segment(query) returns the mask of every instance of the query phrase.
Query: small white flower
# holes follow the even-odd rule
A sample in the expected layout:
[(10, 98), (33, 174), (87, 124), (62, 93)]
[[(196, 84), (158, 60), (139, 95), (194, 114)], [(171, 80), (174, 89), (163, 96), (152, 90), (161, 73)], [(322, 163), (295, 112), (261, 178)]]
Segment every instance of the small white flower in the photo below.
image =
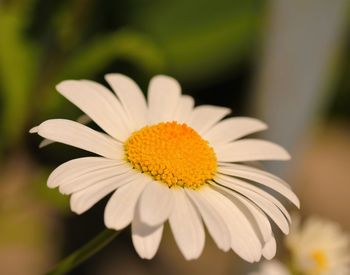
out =
[(105, 77), (117, 96), (100, 84), (86, 80), (67, 80), (57, 85), (57, 90), (93, 120), (106, 134), (94, 130), (74, 121), (59, 119), (47, 120), (30, 131), (48, 139), (80, 148), (101, 156), (75, 159), (63, 164), (53, 171), (48, 180), (48, 187), (53, 188), (58, 187), (61, 193), (71, 195), (70, 204), (73, 211), (81, 215), (109, 193), (114, 192), (105, 209), (104, 222), (109, 229), (121, 230), (131, 223), (133, 245), (141, 257), (149, 259), (155, 255), (161, 239), (164, 223), (168, 220), (178, 246), (186, 259), (196, 259), (201, 255), (205, 241), (204, 224), (219, 248), (225, 251), (232, 249), (244, 259), (250, 262), (259, 261), (262, 255), (267, 259), (275, 256), (276, 246), (268, 216), (287, 234), (289, 230), (290, 215), (280, 202), (261, 186), (279, 193), (299, 207), (298, 199), (285, 182), (273, 175), (255, 168), (235, 163), (260, 160), (289, 160), (289, 155), (283, 148), (271, 142), (255, 139), (239, 139), (245, 136), (267, 128), (265, 124), (255, 119), (244, 117), (222, 119), (231, 112), (228, 108), (207, 105), (195, 107), (193, 97), (181, 94), (180, 84), (174, 79), (166, 76), (157, 76), (150, 80), (147, 103), (140, 89), (134, 81), (122, 74), (110, 74)]
[(298, 219), (291, 229), (291, 234), (286, 239), (286, 244), (291, 252), (293, 267), (298, 271), (306, 275), (346, 275), (350, 274), (349, 263), (350, 265), (350, 239), (348, 235), (343, 233), (339, 225), (330, 221), (315, 217), (311, 217), (305, 222), (303, 226), (300, 226)]
[(266, 261), (262, 262), (259, 266), (259, 270), (249, 273), (249, 275), (292, 275), (292, 274), (285, 265), (280, 262), (276, 260), (271, 260), (273, 261)]

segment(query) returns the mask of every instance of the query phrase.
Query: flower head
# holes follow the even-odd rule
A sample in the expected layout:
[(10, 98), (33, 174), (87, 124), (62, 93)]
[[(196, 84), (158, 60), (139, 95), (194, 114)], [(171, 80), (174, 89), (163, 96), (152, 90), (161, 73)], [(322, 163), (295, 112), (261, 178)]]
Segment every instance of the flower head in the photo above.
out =
[(292, 226), (291, 233), (286, 239), (286, 244), (291, 253), (294, 268), (303, 274), (310, 275), (345, 275), (350, 273), (350, 240), (349, 236), (342, 232), (338, 224), (333, 222), (316, 217), (310, 217), (301, 227), (298, 221)]
[(93, 120), (105, 133), (99, 132), (77, 122), (61, 119), (47, 120), (31, 130), (48, 139), (74, 146), (99, 155), (71, 160), (56, 168), (49, 177), (47, 185), (51, 188), (59, 187), (61, 193), (71, 195), (70, 204), (73, 211), (80, 214), (86, 211), (102, 198), (113, 192), (106, 206), (104, 216), (105, 226), (118, 231), (131, 224), (133, 245), (141, 257), (149, 259), (155, 255), (161, 239), (164, 223), (168, 220), (178, 246), (186, 260), (200, 257), (205, 241), (204, 225), (220, 249), (227, 251), (231, 249), (248, 262), (259, 261), (262, 255), (269, 259), (275, 255), (276, 244), (271, 228), (269, 217), (287, 234), (289, 230), (290, 217), (285, 207), (267, 191), (277, 192), (299, 207), (299, 200), (284, 181), (267, 172), (238, 163), (260, 160), (288, 160), (290, 155), (282, 148), (271, 142), (255, 139), (240, 139), (246, 135), (266, 129), (266, 124), (253, 118), (241, 117), (222, 119), (231, 112), (228, 108), (207, 105), (195, 107), (193, 97), (182, 95), (180, 86), (175, 79), (165, 76), (156, 76), (150, 81), (147, 102), (137, 84), (129, 78), (120, 74), (110, 74), (105, 77), (115, 93), (95, 82), (84, 80), (67, 80), (57, 85), (57, 90)]

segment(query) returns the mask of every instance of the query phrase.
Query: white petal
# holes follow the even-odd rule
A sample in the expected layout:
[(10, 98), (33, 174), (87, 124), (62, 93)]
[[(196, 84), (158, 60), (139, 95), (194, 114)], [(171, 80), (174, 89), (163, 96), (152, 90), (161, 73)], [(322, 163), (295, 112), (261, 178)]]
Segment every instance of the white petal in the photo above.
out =
[(82, 124), (86, 125), (92, 121), (92, 119), (88, 116), (85, 114), (81, 115), (75, 120), (78, 122)]
[(194, 100), (192, 97), (185, 95), (180, 97), (180, 99), (174, 113), (173, 120), (181, 123), (185, 123), (190, 119), (191, 113), (193, 109), (194, 105)]
[(289, 232), (289, 226), (288, 222), (285, 217), (277, 206), (270, 201), (259, 194), (247, 189), (240, 187), (231, 182), (225, 181), (219, 178), (215, 181), (219, 183), (219, 184), (228, 188), (227, 192), (230, 194), (230, 190), (232, 193), (232, 190), (240, 193), (248, 198), (264, 211), (279, 227), (283, 233), (288, 234)]
[(105, 180), (92, 185), (75, 193), (71, 196), (70, 201), (71, 208), (75, 213), (80, 214), (88, 210), (89, 209), (100, 200), (108, 194), (115, 190), (121, 186), (129, 182), (134, 179), (136, 173), (130, 172), (111, 178)]
[[(234, 197), (235, 198), (245, 205), (248, 209), (252, 215), (255, 220), (257, 226), (262, 238), (261, 242), (264, 243), (271, 238), (272, 232), (272, 230), (270, 222), (263, 211), (254, 204), (243, 196), (237, 193), (233, 192), (232, 192), (229, 197), (232, 201)], [(236, 204), (238, 203), (234, 200)], [(251, 223), (253, 223), (252, 220)]]
[(42, 148), (47, 146), (53, 143), (56, 143), (53, 141), (48, 139), (44, 139), (40, 142), (39, 147), (40, 148)]
[(286, 183), (281, 179), (267, 172), (251, 167), (243, 165), (233, 164), (228, 164), (225, 166), (221, 166), (218, 170), (220, 173), (229, 175), (243, 178), (257, 182), (270, 188), (274, 190), (282, 195), (288, 199), (295, 205), (299, 208), (300, 204), (299, 200), (290, 188), (287, 183)]
[(240, 194), (232, 191), (222, 186), (217, 184), (214, 182), (210, 182), (214, 189), (218, 191), (226, 196), (239, 208), (249, 221), (260, 240), (261, 244), (263, 244), (270, 239), (272, 234), (272, 230), (270, 222), (266, 216), (264, 212), (253, 203), (249, 200)]
[(274, 237), (272, 236), (270, 240), (267, 242), (263, 248), (263, 252), (262, 252), (265, 259), (270, 260), (275, 256), (276, 252), (276, 241)]
[(34, 127), (29, 130), (29, 133), (37, 133), (39, 131), (39, 127), (37, 126)]
[(104, 77), (117, 95), (130, 119), (134, 122), (135, 130), (142, 128), (147, 122), (147, 106), (145, 98), (141, 90), (137, 84), (130, 78), (124, 75), (120, 74), (108, 74)]
[(219, 162), (242, 162), (246, 161), (267, 160), (289, 160), (290, 156), (286, 150), (280, 146), (274, 143), (268, 141), (255, 139), (243, 139), (231, 143), (220, 145), (213, 145), (217, 158)]
[(172, 121), (175, 110), (181, 95), (181, 88), (178, 82), (173, 78), (163, 75), (159, 75), (152, 78), (149, 85), (148, 95), (149, 111), (149, 122), (152, 124), (158, 123), (164, 121)]
[(273, 196), (264, 190), (255, 186), (254, 185), (244, 181), (236, 178), (218, 174), (218, 176), (217, 177), (227, 182), (232, 184), (236, 190), (242, 190), (243, 187), (245, 190), (249, 190), (263, 197), (277, 206), (280, 211), (282, 212), (289, 222), (290, 223), (291, 222), (291, 218), (288, 211), (285, 208), (279, 200), (278, 200)]
[(267, 129), (267, 125), (259, 120), (253, 118), (245, 117), (236, 117), (232, 118), (229, 118), (219, 122), (204, 134), (203, 137), (204, 139), (209, 141), (212, 144), (220, 144), (229, 142), (250, 134)]
[(132, 122), (128, 117), (124, 109), (117, 98), (112, 94), (110, 90), (101, 84), (94, 81), (86, 80), (79, 80), (89, 85), (94, 89), (100, 93), (107, 93), (112, 95), (112, 97), (116, 99), (113, 103), (113, 108), (116, 108), (119, 114), (119, 119), (122, 124), (126, 129), (128, 132), (127, 137), (128, 137), (135, 127), (132, 123)]
[(249, 196), (251, 200), (255, 202), (257, 206), (259, 206), (276, 224), (281, 230), (284, 234), (288, 234), (289, 232), (289, 226), (288, 222), (285, 217), (280, 211), (272, 202), (257, 194), (251, 191), (245, 191), (248, 197)]
[(179, 248), (186, 260), (197, 259), (203, 251), (205, 240), (205, 234), (202, 222), (200, 217), (198, 213), (190, 201), (185, 194), (183, 188), (174, 188), (170, 191), (172, 191), (174, 195), (174, 205), (172, 213), (169, 217), (169, 221), (174, 237)]
[(139, 219), (137, 214), (132, 222), (132, 240), (136, 251), (141, 258), (146, 259), (152, 259), (158, 250), (162, 235), (163, 229), (163, 224), (159, 225), (155, 227), (151, 227), (142, 223)]
[(111, 136), (123, 141), (128, 137), (130, 133), (122, 122), (121, 117), (125, 117), (124, 112), (118, 100), (110, 91), (100, 84), (90, 81), (85, 80), (81, 81), (75, 80), (68, 80), (60, 83), (56, 86), (57, 90), (70, 101), (83, 111), (105, 131)]
[(122, 159), (123, 155), (123, 150), (121, 144), (115, 140), (108, 136), (76, 122), (68, 120), (62, 119), (51, 119), (53, 120), (48, 120), (42, 123), (38, 126), (38, 134), (43, 137), (51, 140), (69, 145), (88, 151), (98, 154), (107, 158), (116, 159)]
[(202, 188), (198, 190), (185, 189), (186, 193), (191, 199), (196, 206), (201, 215), (206, 226), (210, 234), (218, 247), (224, 251), (229, 251), (231, 244), (230, 234), (224, 220), (222, 218), (219, 214), (216, 209), (212, 207), (212, 205), (208, 203), (204, 196), (201, 195), (201, 193), (204, 192)]
[(140, 198), (138, 207), (139, 207), (140, 218), (142, 222), (151, 226), (155, 226), (160, 224), (164, 222), (169, 216), (173, 208), (174, 199), (172, 192), (166, 184), (159, 182), (151, 181), (146, 187)]
[(230, 233), (231, 241), (231, 246), (234, 251), (240, 256), (247, 261), (251, 262), (258, 261), (261, 256), (261, 251), (262, 247), (257, 235), (252, 226), (245, 215), (241, 211), (233, 201), (231, 201), (223, 195), (209, 187), (203, 187), (205, 192), (200, 193), (207, 198), (207, 202), (211, 204), (214, 207), (225, 222)]
[(118, 166), (122, 161), (108, 159), (101, 157), (85, 157), (71, 160), (62, 164), (55, 169), (49, 176), (47, 185), (51, 188), (54, 188), (62, 184), (67, 181), (69, 181), (84, 174), (88, 171), (96, 169), (97, 170), (105, 168)]
[[(91, 118), (84, 114), (80, 116), (79, 116), (76, 121), (80, 123), (85, 125), (89, 123), (90, 121), (91, 123)], [(43, 139), (41, 143), (39, 144), (39, 148), (42, 148), (47, 146), (53, 143), (55, 143), (54, 141), (47, 139)]]
[(128, 184), (123, 186), (116, 190), (112, 196), (109, 200), (105, 209), (104, 215), (104, 219), (106, 227), (111, 228), (116, 230), (120, 230), (129, 225), (134, 217), (136, 204), (138, 200), (140, 195), (146, 186), (152, 179), (140, 173), (139, 172), (139, 176), (134, 178), (133, 181)]
[(194, 109), (188, 122), (188, 124), (200, 134), (203, 134), (208, 130), (216, 123), (231, 112), (232, 111), (228, 108), (223, 107), (208, 105), (203, 105), (199, 106)]
[(66, 174), (65, 173), (66, 178), (62, 178), (62, 182), (59, 187), (59, 191), (63, 194), (70, 194), (76, 192), (89, 186), (95, 183), (100, 182), (106, 180), (110, 178), (115, 178), (132, 170), (129, 165), (114, 165), (111, 167), (95, 167), (91, 169), (83, 171), (85, 173), (74, 177), (72, 177)]

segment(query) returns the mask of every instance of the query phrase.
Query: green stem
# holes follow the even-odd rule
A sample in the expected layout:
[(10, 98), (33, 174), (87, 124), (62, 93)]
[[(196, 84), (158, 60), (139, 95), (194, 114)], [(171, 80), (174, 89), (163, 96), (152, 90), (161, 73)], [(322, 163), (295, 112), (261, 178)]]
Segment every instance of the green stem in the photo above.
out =
[(117, 231), (106, 229), (82, 247), (65, 258), (60, 262), (56, 265), (57, 266), (45, 275), (58, 275), (65, 274), (92, 256), (104, 247), (114, 239), (121, 231)]

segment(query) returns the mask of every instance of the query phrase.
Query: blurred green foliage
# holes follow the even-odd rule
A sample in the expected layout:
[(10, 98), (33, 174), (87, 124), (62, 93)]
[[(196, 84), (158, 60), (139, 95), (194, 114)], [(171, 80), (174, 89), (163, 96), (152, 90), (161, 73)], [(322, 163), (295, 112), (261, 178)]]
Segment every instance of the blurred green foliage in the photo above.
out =
[[(216, 92), (227, 79), (235, 81), (235, 73), (248, 65), (248, 72), (253, 71), (250, 60), (255, 57), (255, 50), (261, 46), (260, 35), (265, 23), (265, 7), (268, 1), (250, 0), (178, 0), (174, 1), (154, 0), (130, 0), (126, 1), (104, 0), (63, 0), (59, 1), (39, 0), (0, 0), (0, 182), (3, 178), (2, 172), (9, 170), (12, 175), (3, 181), (9, 187), (18, 186), (16, 192), (4, 196), (14, 208), (0, 207), (0, 226), (3, 230), (0, 242), (38, 243), (46, 245), (44, 223), (48, 222), (30, 210), (39, 208), (44, 218), (46, 211), (68, 212), (69, 197), (60, 195), (58, 189), (48, 189), (45, 183), (50, 172), (57, 164), (87, 154), (76, 149), (57, 144), (39, 151), (33, 147), (40, 143), (40, 137), (28, 134), (28, 130), (42, 121), (53, 117), (76, 118), (82, 113), (55, 91), (55, 85), (65, 79), (87, 78), (102, 81), (104, 73), (119, 72), (128, 74), (144, 88), (150, 77), (158, 73), (165, 73), (176, 77), (181, 83), (190, 84), (205, 91), (210, 99), (225, 98)], [(350, 65), (347, 61), (350, 55), (346, 52), (341, 72), (336, 67), (335, 82), (337, 95), (330, 106), (331, 116), (350, 118)], [(18, 218), (28, 211), (24, 221), (26, 228), (18, 226)], [(233, 92), (240, 89), (239, 84), (230, 85), (223, 90)], [(29, 171), (23, 172), (18, 164), (19, 159), (24, 161)], [(23, 181), (15, 182), (16, 174), (22, 175)], [(7, 163), (12, 161), (12, 171)], [(237, 101), (245, 101), (239, 95)], [(234, 98), (233, 93), (226, 98)]]
[(1, 145), (6, 144), (10, 139), (14, 144), (18, 141), (25, 125), (25, 120), (28, 113), (28, 109), (30, 102), (30, 97), (33, 84), (37, 76), (37, 49), (24, 37), (24, 32), (28, 18), (28, 8), (24, 5), (12, 5), (0, 8), (0, 79), (3, 102), (2, 104), (1, 125)]
[[(223, 73), (227, 67), (234, 65), (248, 54), (258, 33), (258, 21), (261, 16), (262, 4), (258, 0), (238, 1), (221, 0), (216, 2), (208, 1), (129, 1), (124, 7), (114, 6), (111, 1), (105, 1), (106, 9), (111, 8), (111, 14), (115, 11), (115, 21), (111, 15), (110, 24), (97, 24), (107, 11), (101, 9), (101, 14), (97, 13), (100, 3), (96, 1), (27, 1), (6, 1), (2, 4), (0, 12), (0, 72), (2, 101), (1, 116), (1, 146), (16, 146), (33, 122), (55, 110), (60, 109), (61, 100), (53, 92), (55, 84), (63, 79), (72, 78), (93, 78), (103, 73), (118, 60), (126, 61), (147, 77), (157, 73), (168, 73), (176, 76), (183, 80), (192, 81), (212, 78)], [(122, 14), (123, 21), (117, 17)]]
[(143, 1), (144, 5), (138, 5), (138, 8), (132, 10), (131, 22), (136, 28), (141, 29), (148, 33), (158, 41), (168, 59), (171, 72), (179, 78), (184, 80), (193, 79), (202, 80), (206, 78), (217, 77), (228, 68), (249, 54), (257, 41), (258, 27), (261, 26), (263, 1), (248, 0), (244, 1), (223, 0), (217, 1), (188, 1), (184, 0), (174, 1), (159, 1)]
[[(63, 79), (85, 78), (102, 80), (103, 74), (115, 71), (129, 74), (143, 85), (153, 74), (164, 73), (177, 77), (181, 82), (194, 83), (199, 88), (224, 78), (244, 62), (251, 59), (260, 41), (260, 30), (264, 24), (265, 1), (251, 0), (242, 1), (236, 0), (192, 0), (165, 1), (159, 0), (102, 1), (94, 0), (55, 1), (35, 0), (8, 0), (0, 2), (0, 161), (8, 152), (24, 147), (28, 136), (28, 130), (37, 123), (51, 117), (76, 118), (80, 112), (54, 91), (55, 85)], [(339, 84), (338, 96), (331, 107), (332, 114), (348, 115), (349, 95), (348, 91), (349, 69), (346, 65)], [(60, 159), (65, 152), (48, 151)]]
[[(155, 74), (162, 73), (174, 75), (182, 81), (205, 84), (212, 79), (219, 79), (232, 68), (250, 56), (258, 38), (258, 27), (262, 17), (263, 3), (257, 0), (248, 0), (243, 2), (238, 0), (198, 1), (188, 1), (134, 0), (122, 2), (89, 0), (61, 1), (27, 0), (8, 0), (0, 2), (0, 160), (9, 152), (23, 149), (28, 136), (28, 130), (37, 123), (51, 117), (60, 117), (73, 118), (79, 114), (76, 108), (65, 101), (54, 89), (55, 85), (63, 79), (87, 78), (100, 80), (103, 74), (113, 71), (130, 73), (139, 83)], [(44, 184), (33, 184), (42, 188), (35, 188), (37, 195), (59, 207), (67, 205), (67, 200), (53, 192), (49, 192)], [(48, 150), (61, 161), (66, 150), (59, 152)], [(45, 170), (39, 171), (40, 175), (46, 174)], [(44, 182), (46, 177), (41, 177), (40, 182)]]

